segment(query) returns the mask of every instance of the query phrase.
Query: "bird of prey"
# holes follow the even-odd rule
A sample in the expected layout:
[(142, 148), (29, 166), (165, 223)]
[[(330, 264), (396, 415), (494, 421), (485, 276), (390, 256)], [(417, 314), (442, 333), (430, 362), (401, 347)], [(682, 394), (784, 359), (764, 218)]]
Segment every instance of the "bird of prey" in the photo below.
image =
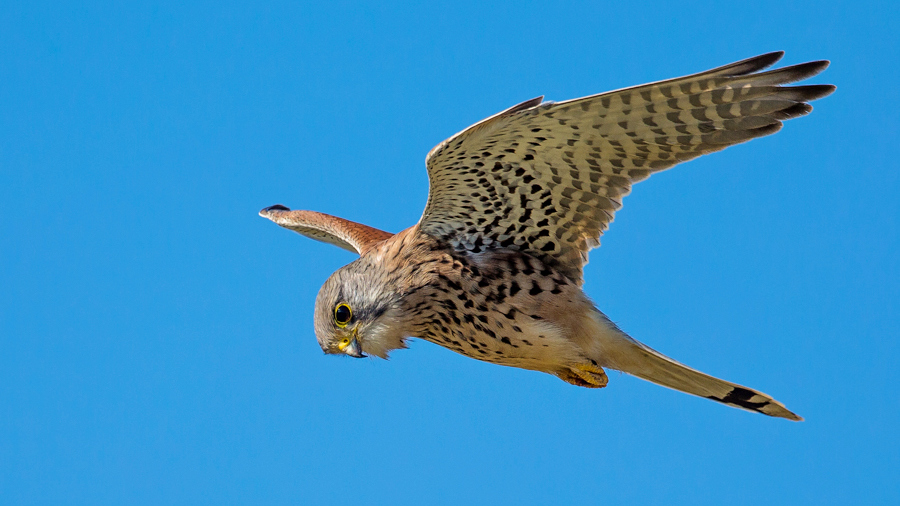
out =
[(282, 205), (267, 207), (259, 214), (286, 228), (359, 254), (359, 258), (330, 275), (317, 296), (314, 317), (316, 338), (326, 354), (384, 357), (416, 336), (469, 357), (501, 365), (546, 372), (577, 386), (596, 388), (607, 386), (606, 368), (621, 371), (670, 388), (762, 414), (798, 421), (803, 419), (764, 393), (713, 377), (676, 362), (627, 335), (597, 309), (582, 290), (584, 264), (634, 183), (679, 163), (780, 130), (782, 122), (811, 112), (808, 102), (833, 93), (833, 85), (784, 86), (819, 74), (830, 62), (816, 61), (763, 72), (781, 58), (784, 52), (773, 52), (692, 75), (556, 103), (531, 99), (473, 125), (437, 145), (425, 157), (431, 192), (419, 223), (396, 234), (313, 211), (293, 211)]

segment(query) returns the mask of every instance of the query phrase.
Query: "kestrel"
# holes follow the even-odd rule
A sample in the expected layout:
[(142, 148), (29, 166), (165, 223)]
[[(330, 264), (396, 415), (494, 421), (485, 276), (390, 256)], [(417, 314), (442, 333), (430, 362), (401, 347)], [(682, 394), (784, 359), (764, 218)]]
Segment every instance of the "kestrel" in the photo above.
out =
[(627, 335), (598, 310), (582, 290), (584, 264), (634, 183), (684, 161), (778, 131), (785, 121), (811, 112), (808, 102), (831, 94), (834, 85), (782, 86), (814, 76), (827, 68), (829, 61), (817, 61), (761, 72), (782, 58), (784, 52), (773, 52), (693, 75), (557, 103), (531, 99), (481, 121), (437, 145), (425, 158), (431, 190), (420, 222), (396, 235), (329, 215), (277, 205), (262, 209), (260, 215), (303, 235), (358, 253), (361, 257), (332, 274), (318, 293), (314, 314), (316, 338), (326, 354), (386, 357), (410, 338), (418, 337), (478, 360), (549, 373), (577, 386), (597, 388), (607, 386), (606, 368), (621, 371), (670, 388), (762, 414), (799, 421), (800, 417), (764, 393), (713, 377), (676, 362)]

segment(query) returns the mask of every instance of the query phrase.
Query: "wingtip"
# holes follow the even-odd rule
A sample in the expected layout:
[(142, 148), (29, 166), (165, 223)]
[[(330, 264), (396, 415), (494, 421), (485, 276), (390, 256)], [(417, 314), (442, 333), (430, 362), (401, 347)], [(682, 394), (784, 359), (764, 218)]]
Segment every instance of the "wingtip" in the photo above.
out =
[(784, 76), (787, 78), (777, 84), (785, 84), (799, 81), (811, 78), (823, 72), (830, 64), (830, 60), (816, 60), (802, 63), (781, 68), (771, 71), (770, 74)]
[(799, 66), (801, 65), (808, 69), (809, 75), (808, 77), (812, 77), (822, 72), (827, 69), (830, 65), (830, 60), (826, 60), (817, 60), (797, 65)]
[(276, 204), (265, 208), (259, 211), (259, 216), (271, 219), (270, 213), (273, 211), (290, 211), (290, 208), (287, 207), (280, 204)]
[(814, 85), (796, 86), (789, 88), (792, 91), (801, 93), (796, 97), (803, 102), (809, 102), (826, 97), (832, 94), (836, 89), (835, 85), (828, 84), (826, 85)]
[(785, 51), (780, 50), (766, 53), (753, 57), (747, 59), (740, 63), (749, 63), (753, 61), (755, 69), (751, 72), (758, 72), (770, 67), (780, 61), (785, 56)]
[(789, 410), (781, 404), (776, 401), (765, 406), (760, 412), (769, 416), (781, 418), (796, 422), (800, 422), (804, 421), (804, 418)]
[(778, 50), (767, 53), (763, 54), (759, 56), (760, 60), (768, 61), (768, 66), (772, 65), (776, 63), (782, 59), (785, 55), (785, 50)]

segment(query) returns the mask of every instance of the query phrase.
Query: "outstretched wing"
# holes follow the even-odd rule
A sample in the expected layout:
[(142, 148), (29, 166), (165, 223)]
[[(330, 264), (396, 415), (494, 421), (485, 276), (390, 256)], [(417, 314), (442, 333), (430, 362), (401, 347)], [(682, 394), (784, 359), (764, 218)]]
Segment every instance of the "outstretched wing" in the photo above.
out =
[(766, 72), (759, 72), (777, 62), (784, 54), (776, 51), (701, 73), (559, 103), (541, 103), (542, 97), (527, 101), (472, 126), (436, 146), (425, 158), (431, 187), (428, 201), (419, 226), (422, 231), (449, 242), (455, 249), (477, 251), (499, 247), (523, 251), (542, 259), (579, 283), (589, 249), (596, 247), (632, 184), (686, 160), (779, 131), (783, 121), (809, 113), (813, 108), (806, 102), (826, 96), (835, 89), (832, 85), (780, 86), (814, 76), (829, 66), (827, 61), (810, 62)]
[(279, 225), (316, 240), (334, 245), (361, 255), (371, 246), (392, 236), (393, 234), (347, 220), (326, 214), (310, 211), (293, 211), (283, 205), (276, 205), (262, 209), (259, 214)]

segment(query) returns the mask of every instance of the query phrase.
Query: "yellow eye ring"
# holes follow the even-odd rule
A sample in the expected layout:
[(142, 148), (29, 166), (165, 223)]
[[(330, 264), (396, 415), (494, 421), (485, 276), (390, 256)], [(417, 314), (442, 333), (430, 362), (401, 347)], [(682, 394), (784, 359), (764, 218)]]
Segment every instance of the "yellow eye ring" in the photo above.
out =
[(335, 307), (334, 314), (334, 322), (338, 327), (343, 328), (348, 325), (352, 318), (352, 311), (350, 307), (345, 303), (340, 303)]

